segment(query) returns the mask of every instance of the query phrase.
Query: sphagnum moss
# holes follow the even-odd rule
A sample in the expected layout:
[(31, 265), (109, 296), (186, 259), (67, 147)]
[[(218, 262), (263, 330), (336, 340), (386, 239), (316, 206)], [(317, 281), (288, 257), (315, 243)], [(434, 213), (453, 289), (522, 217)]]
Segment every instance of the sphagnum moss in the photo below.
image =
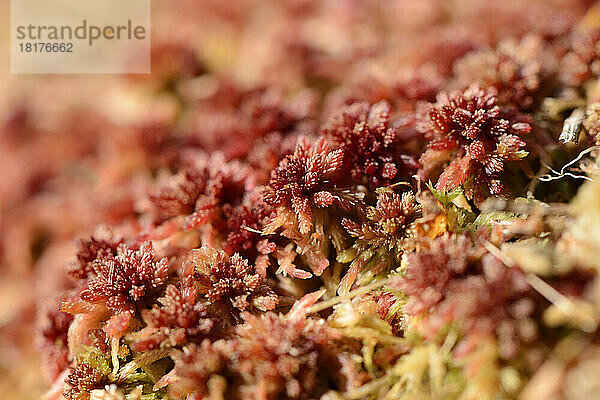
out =
[[(586, 0), (551, 2), (426, 0), (417, 2), (239, 2), (234, 6), (212, 1), (157, 3), (160, 19), (153, 37), (153, 74), (119, 81), (116, 107), (111, 89), (97, 88), (74, 101), (47, 101), (62, 88), (42, 83), (8, 108), (0, 136), (0, 169), (18, 184), (0, 185), (0, 263), (20, 276), (38, 277), (52, 301), (30, 300), (38, 309), (37, 344), (45, 376), (53, 383), (46, 399), (259, 399), (570, 399), (590, 399), (598, 382), (598, 258), (600, 215), (598, 180), (598, 126), (600, 59), (597, 9)], [(1, 337), (18, 338), (20, 331), (0, 329)], [(13, 326), (29, 328), (26, 311)], [(74, 237), (81, 238), (70, 248), (65, 243)], [(64, 269), (65, 253), (73, 257)]]

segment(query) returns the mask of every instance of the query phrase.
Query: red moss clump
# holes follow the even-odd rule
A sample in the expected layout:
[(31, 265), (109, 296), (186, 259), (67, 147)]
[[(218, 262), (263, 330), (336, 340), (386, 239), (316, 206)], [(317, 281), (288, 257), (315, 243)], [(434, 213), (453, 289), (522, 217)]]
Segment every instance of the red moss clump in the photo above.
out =
[(118, 246), (122, 244), (124, 240), (119, 240), (111, 237), (105, 238), (97, 238), (93, 236), (88, 240), (79, 240), (79, 248), (76, 257), (76, 261), (70, 267), (68, 272), (71, 277), (75, 279), (86, 279), (93, 269), (93, 262), (98, 259), (103, 259), (101, 258), (116, 256)]
[(415, 240), (414, 233), (414, 224), (420, 213), (421, 209), (412, 191), (399, 194), (390, 189), (384, 190), (379, 189), (376, 207), (368, 207), (365, 221), (356, 222), (352, 220), (344, 218), (341, 223), (351, 237), (357, 238), (352, 247), (345, 252), (353, 259), (348, 271), (340, 283), (340, 292), (345, 293), (349, 290), (364, 266), (374, 260), (378, 267), (373, 273), (378, 273), (398, 263), (404, 251), (413, 249)]
[(196, 199), (194, 211), (186, 220), (184, 225), (184, 229), (189, 230), (195, 229), (206, 223), (222, 217), (222, 207), (227, 204), (240, 204), (246, 190), (254, 186), (251, 170), (244, 164), (236, 161), (226, 162), (217, 156), (212, 156), (205, 160), (201, 158), (195, 160), (196, 165), (200, 164), (200, 167), (196, 166), (197, 170), (203, 168), (206, 172), (206, 179), (203, 183), (204, 187), (200, 194)]
[(252, 187), (251, 172), (246, 164), (236, 161), (228, 162), (219, 154), (209, 156), (192, 152), (185, 155), (185, 166), (179, 174), (172, 177), (166, 185), (158, 190), (150, 196), (155, 222), (161, 223), (168, 219), (181, 215), (186, 216), (183, 228), (187, 230), (192, 230), (221, 217), (222, 207), (226, 204), (239, 204), (247, 188)]
[(206, 305), (199, 301), (196, 287), (190, 286), (178, 287), (174, 285), (170, 285), (166, 288), (164, 296), (158, 299), (158, 304), (153, 305), (152, 309), (142, 311), (142, 319), (147, 327), (134, 334), (135, 340), (131, 348), (137, 351), (145, 351), (160, 347), (170, 347), (182, 345), (194, 341), (198, 342), (209, 335), (214, 325), (214, 321), (210, 317)]
[(206, 182), (208, 179), (208, 171), (204, 170), (199, 171), (188, 167), (170, 180), (169, 185), (156, 190), (154, 193), (150, 194), (149, 198), (153, 205), (153, 209), (154, 219), (156, 223), (161, 223), (175, 216), (190, 214), (194, 209), (196, 200), (202, 191), (206, 190)]
[(193, 399), (203, 398), (210, 393), (217, 394), (232, 399), (304, 399), (317, 398), (332, 387), (344, 386), (344, 380), (340, 373), (342, 354), (340, 337), (319, 322), (303, 318), (288, 319), (269, 312), (259, 318), (246, 313), (244, 317), (244, 324), (237, 327), (235, 338), (210, 344), (207, 340), (200, 346), (191, 346), (184, 349), (184, 354), (176, 361), (175, 372), (178, 379), (173, 385), (171, 393), (179, 397), (191, 393)]
[[(213, 344), (208, 340), (204, 340), (200, 346), (193, 344), (188, 345), (183, 349), (183, 353), (177, 358), (174, 369), (177, 379), (170, 387), (169, 393), (176, 398), (184, 398), (190, 400), (200, 400), (208, 397), (211, 392), (211, 388), (208, 382), (216, 382), (219, 378), (227, 369), (229, 362), (220, 347), (220, 343)], [(212, 391), (219, 391), (216, 387)]]
[(410, 297), (406, 308), (406, 312), (413, 315), (423, 313), (440, 302), (445, 296), (448, 284), (453, 277), (459, 276), (465, 273), (468, 265), (468, 256), (471, 245), (466, 237), (458, 235), (454, 236), (446, 235), (433, 241), (428, 250), (410, 254), (406, 258), (406, 276), (400, 281), (399, 289)]
[(518, 355), (519, 349), (519, 342), (530, 343), (537, 338), (537, 329), (526, 321), (535, 311), (535, 303), (532, 297), (532, 290), (526, 281), (525, 275), (518, 267), (509, 268), (496, 258), (488, 254), (482, 260), (480, 275), (471, 275), (459, 280), (454, 280), (449, 283), (443, 300), (436, 306), (430, 319), (430, 327), (434, 330), (438, 327), (456, 321), (460, 324), (464, 332), (471, 334), (492, 334), (498, 338), (500, 355), (505, 358), (512, 358)]
[(330, 119), (323, 129), (323, 135), (333, 146), (342, 150), (346, 158), (345, 162), (350, 171), (352, 178), (359, 183), (366, 181), (372, 187), (386, 186), (394, 182), (410, 177), (418, 167), (416, 160), (408, 154), (403, 154), (397, 146), (400, 139), (400, 133), (393, 125), (391, 105), (386, 101), (381, 101), (372, 105), (365, 103), (355, 103), (344, 108)]
[(242, 395), (266, 391), (266, 398), (273, 399), (284, 397), (295, 399), (307, 399), (316, 396), (329, 388), (328, 382), (335, 376), (337, 362), (334, 351), (336, 338), (323, 324), (307, 319), (285, 319), (270, 313), (260, 317), (246, 316), (244, 325), (238, 326), (237, 333), (240, 338), (233, 348), (238, 360), (237, 369), (247, 375), (245, 384), (241, 389)]
[(272, 209), (263, 202), (258, 199), (250, 205), (241, 205), (233, 207), (229, 205), (223, 206), (223, 212), (226, 223), (224, 228), (225, 242), (223, 250), (230, 255), (237, 253), (248, 259), (255, 259), (261, 253), (259, 242), (266, 240), (258, 232), (262, 231), (272, 213)]
[(70, 369), (69, 373), (65, 381), (65, 386), (63, 392), (63, 396), (68, 400), (88, 400), (90, 397), (90, 392), (95, 389), (102, 389), (108, 382), (107, 376), (100, 370), (86, 363), (79, 363)]
[(272, 310), (278, 305), (279, 300), (276, 294), (264, 281), (267, 271), (258, 271), (238, 254), (229, 255), (223, 251), (205, 247), (191, 252), (190, 259), (188, 266), (194, 268), (199, 292), (205, 294), (209, 302), (231, 310), (235, 313), (246, 310), (259, 310), (263, 311)]
[(445, 162), (450, 161), (437, 180), (436, 189), (449, 190), (462, 185), (468, 197), (480, 202), (484, 200), (486, 189), (491, 194), (499, 194), (503, 189), (501, 176), (507, 162), (519, 160), (528, 155), (524, 148), (526, 143), (519, 137), (531, 131), (531, 126), (513, 115), (503, 112), (497, 103), (497, 92), (493, 87), (485, 90), (474, 84), (463, 92), (441, 93), (436, 103), (422, 106), (418, 117), (418, 128), (428, 139), (427, 150), (419, 157), (422, 168), (419, 173), (422, 179), (430, 178), (434, 170)]
[(369, 249), (385, 248), (399, 258), (405, 248), (409, 248), (413, 233), (413, 224), (420, 214), (420, 208), (413, 193), (409, 192), (399, 194), (390, 190), (381, 190), (377, 198), (377, 203), (375, 207), (369, 207), (367, 211), (367, 221), (360, 223), (347, 219), (342, 219), (342, 224), (351, 236), (356, 238), (355, 247), (362, 251)]
[(505, 106), (512, 106), (522, 110), (527, 110), (531, 108), (536, 100), (536, 95), (540, 89), (543, 81), (551, 72), (542, 67), (550, 62), (546, 59), (551, 57), (544, 50), (541, 37), (530, 35), (519, 41), (512, 39), (502, 41), (495, 49), (487, 48), (476, 50), (466, 55), (455, 63), (456, 82), (462, 87), (467, 87), (473, 83), (477, 83), (484, 87), (494, 87), (498, 94), (498, 104)]
[(312, 145), (305, 139), (301, 139), (292, 155), (286, 156), (273, 171), (263, 198), (266, 203), (272, 206), (292, 210), (297, 217), (300, 233), (307, 234), (313, 226), (313, 210), (317, 208), (325, 208), (336, 206), (343, 210), (349, 210), (355, 200), (353, 196), (337, 188), (335, 184), (336, 177), (342, 170), (344, 154), (342, 149), (331, 150), (323, 139)]
[(256, 177), (257, 183), (263, 184), (267, 184), (272, 170), (279, 164), (280, 160), (294, 152), (299, 137), (313, 137), (311, 130), (303, 130), (301, 134), (296, 133), (285, 135), (279, 132), (273, 132), (255, 141), (252, 151), (248, 154), (247, 159), (248, 164), (252, 167)]
[(86, 288), (79, 294), (82, 300), (92, 303), (101, 303), (114, 310), (128, 310), (133, 309), (136, 303), (152, 292), (164, 285), (168, 276), (169, 263), (166, 258), (156, 260), (151, 242), (146, 242), (138, 250), (134, 250), (123, 244), (118, 247), (116, 256), (107, 255), (92, 262), (92, 273)]
[(507, 267), (498, 258), (488, 253), (480, 257), (465, 236), (450, 236), (446, 235), (433, 241), (428, 250), (408, 255), (406, 261), (407, 267), (406, 276), (395, 279), (393, 286), (401, 290), (409, 296), (405, 310), (408, 315), (422, 317), (422, 331), (429, 337), (434, 337), (449, 324), (454, 324), (462, 333), (498, 336), (501, 355), (509, 359), (517, 355), (519, 342), (531, 342), (536, 336), (536, 332), (527, 321), (534, 311), (534, 298), (532, 290), (527, 283), (525, 273), (517, 267)]

